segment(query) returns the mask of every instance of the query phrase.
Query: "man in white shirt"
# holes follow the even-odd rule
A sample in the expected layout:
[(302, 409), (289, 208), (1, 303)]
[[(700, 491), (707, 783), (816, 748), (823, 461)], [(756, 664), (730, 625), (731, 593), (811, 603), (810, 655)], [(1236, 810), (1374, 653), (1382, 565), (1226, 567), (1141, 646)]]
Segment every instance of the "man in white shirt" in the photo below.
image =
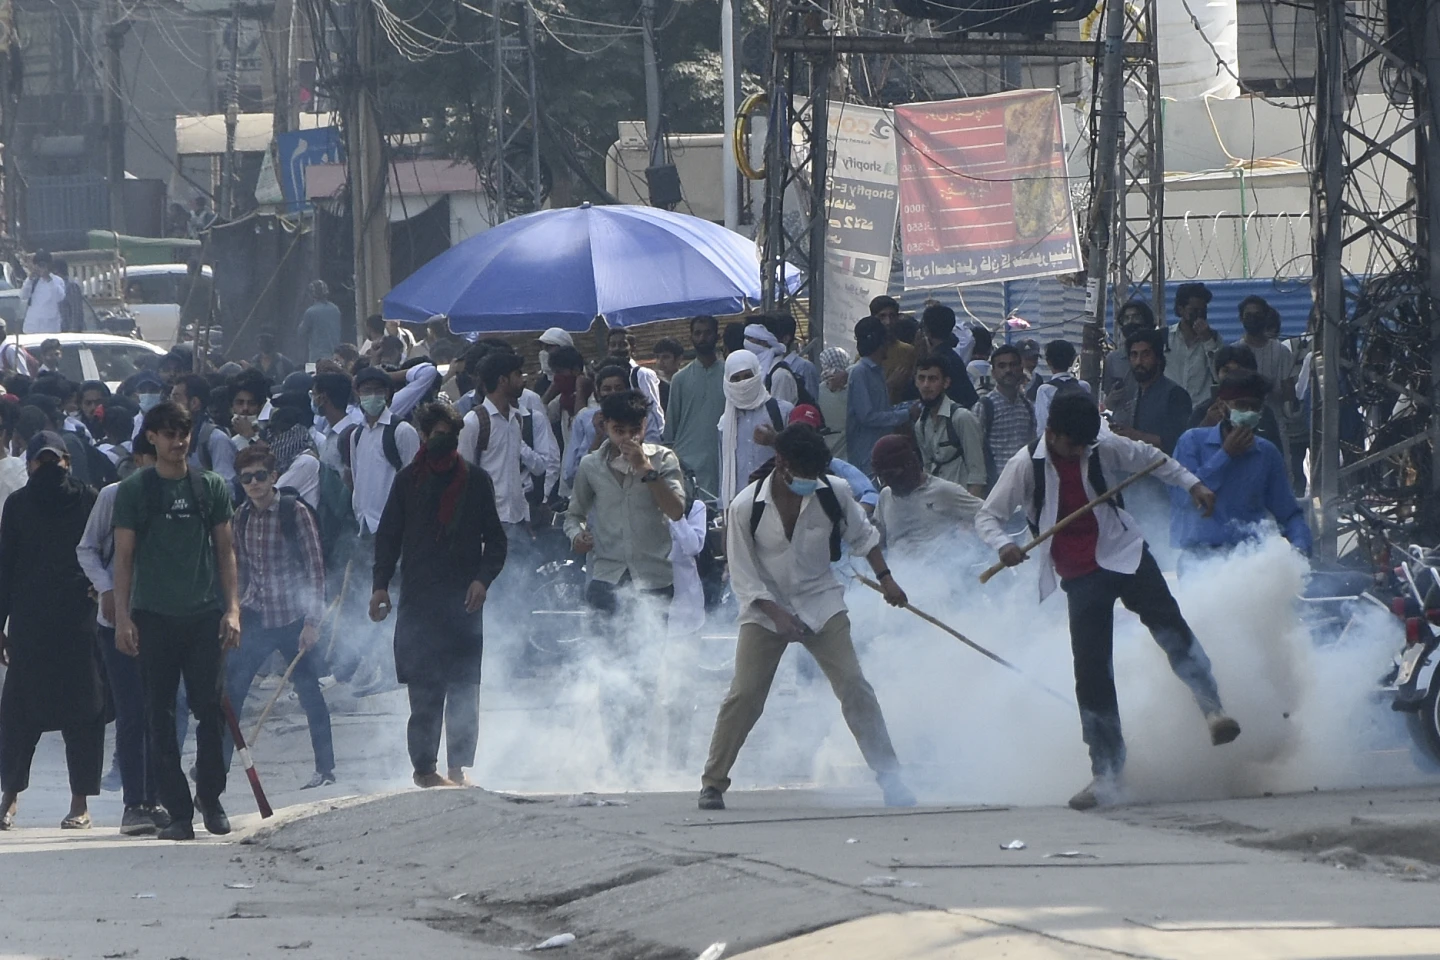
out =
[(546, 419), (516, 405), (524, 392), (523, 360), (519, 355), (496, 351), (487, 356), (482, 366), (481, 375), (486, 394), (485, 401), (465, 415), (459, 442), (460, 453), (471, 463), (484, 469), (494, 483), (497, 511), (506, 531), (513, 557), (516, 541), (529, 539), (527, 525), (531, 515), (527, 491), (543, 483), (547, 474), (559, 460), (558, 445)]
[(883, 790), (887, 806), (912, 806), (916, 800), (899, 778), (899, 765), (874, 691), (864, 677), (851, 638), (844, 589), (831, 568), (844, 539), (852, 557), (865, 556), (892, 607), (906, 605), (907, 597), (888, 571), (877, 533), (845, 483), (824, 474), (832, 456), (821, 435), (809, 426), (790, 426), (775, 437), (775, 464), (770, 476), (743, 489), (730, 506), (727, 524), (727, 551), (732, 585), (741, 611), (735, 675), (717, 718), (699, 798), (700, 810), (724, 810), (723, 794), (731, 782), (728, 775), (749, 732), (760, 717), (780, 660), (790, 642), (802, 642), (824, 671), (838, 697), (846, 721)]
[[(1224, 713), (1208, 657), (1185, 620), (1136, 523), (1116, 498), (1073, 522), (1033, 550), (1040, 562), (1040, 598), (1042, 602), (1059, 584), (1067, 596), (1082, 738), (1089, 748), (1093, 781), (1070, 799), (1072, 809), (1083, 810), (1118, 801), (1125, 754), (1113, 668), (1114, 603), (1119, 600), (1140, 619), (1169, 658), (1172, 670), (1190, 689), (1207, 722), (1214, 745), (1232, 742), (1241, 732), (1238, 723)], [(977, 516), (975, 528), (1008, 567), (1028, 559), (1005, 531), (1016, 509), (1024, 509), (1033, 532), (1049, 529), (1106, 490), (1122, 476), (1143, 470), (1159, 458), (1164, 462), (1152, 475), (1162, 483), (1187, 489), (1196, 506), (1208, 516), (1214, 510), (1216, 495), (1181, 465), (1148, 444), (1102, 430), (1098, 408), (1087, 395), (1059, 395), (1051, 405), (1045, 438), (1014, 453)]]
[(4, 321), (0, 319), (0, 378), (6, 378), (18, 374), (33, 377), (38, 364), (34, 357), (14, 340), (8, 338), (8, 331)]
[(22, 330), (27, 334), (53, 334), (63, 332), (63, 305), (67, 291), (65, 280), (51, 272), (52, 256), (47, 250), (39, 250), (34, 257), (32, 271), (23, 284), (20, 296), (26, 307)]
[(917, 450), (909, 438), (898, 435), (889, 435), (878, 440), (872, 453), (872, 467), (883, 486), (874, 513), (874, 522), (882, 536), (884, 547), (893, 554), (898, 550), (906, 557), (917, 559), (917, 549), (927, 556), (943, 547), (947, 559), (952, 559), (958, 544), (973, 537), (974, 519), (983, 501), (957, 483), (926, 473)]
[(723, 388), (726, 402), (725, 411), (718, 425), (721, 469), (720, 484), (720, 504), (727, 505), (748, 484), (751, 474), (773, 457), (770, 446), (774, 436), (786, 426), (793, 404), (770, 396), (762, 377), (760, 360), (752, 353), (743, 349), (730, 354), (725, 360)]

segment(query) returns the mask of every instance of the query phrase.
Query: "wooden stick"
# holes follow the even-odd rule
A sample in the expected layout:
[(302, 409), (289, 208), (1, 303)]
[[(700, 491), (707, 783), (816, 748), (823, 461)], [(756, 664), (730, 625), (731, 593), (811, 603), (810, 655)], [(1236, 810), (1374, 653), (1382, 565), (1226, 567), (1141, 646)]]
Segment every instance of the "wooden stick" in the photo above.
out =
[[(1049, 695), (1068, 705), (1075, 705), (1071, 699), (1027, 675), (1016, 665), (971, 640), (942, 621), (906, 602), (903, 608), (930, 624), (940, 629), (993, 661), (1019, 675)], [(856, 572), (855, 579), (877, 592), (884, 593), (883, 587), (878, 583)]]
[[(1052, 537), (1080, 518), (1092, 512), (1099, 506), (1115, 497), (1127, 487), (1156, 470), (1170, 458), (1162, 457), (1073, 512), (1020, 548), (1023, 555), (1028, 555), (1032, 550)], [(997, 562), (980, 575), (979, 580), (983, 585), (1007, 567), (1003, 562)]]
[(270, 699), (252, 730), (249, 737), (249, 742), (252, 747), (258, 742), (259, 735), (264, 724), (290, 679), (299, 661), (307, 651), (302, 649), (290, 663), (274, 693)]
[[(334, 614), (338, 619), (338, 611), (346, 595), (353, 565), (353, 557), (347, 563), (342, 581), (341, 589), (321, 619), (320, 628), (323, 632), (326, 620)], [(326, 649), (325, 660), (329, 662), (333, 653), (336, 640), (335, 625), (332, 621), (331, 628), (331, 637)]]
[(245, 742), (239, 723), (228, 696), (222, 694), (222, 710), (227, 724), (231, 732), (234, 745), (248, 779), (260, 813), (263, 819), (273, 816), (273, 811), (265, 794), (248, 748)]

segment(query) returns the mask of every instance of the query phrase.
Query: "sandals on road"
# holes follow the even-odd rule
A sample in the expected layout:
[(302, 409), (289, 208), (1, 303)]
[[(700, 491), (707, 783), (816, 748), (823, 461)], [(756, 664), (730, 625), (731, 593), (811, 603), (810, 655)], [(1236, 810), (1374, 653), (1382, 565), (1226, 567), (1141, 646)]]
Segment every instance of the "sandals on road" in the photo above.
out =
[(60, 827), (63, 830), (87, 830), (92, 828), (92, 821), (91, 816), (87, 813), (80, 815), (67, 817), (61, 822)]

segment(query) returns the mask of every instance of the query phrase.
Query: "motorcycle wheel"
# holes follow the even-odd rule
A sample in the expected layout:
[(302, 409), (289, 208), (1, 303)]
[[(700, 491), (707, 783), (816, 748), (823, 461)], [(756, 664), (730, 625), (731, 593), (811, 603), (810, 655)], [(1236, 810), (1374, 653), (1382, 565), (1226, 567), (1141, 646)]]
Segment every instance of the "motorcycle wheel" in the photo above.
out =
[(1417, 712), (1405, 714), (1405, 722), (1412, 741), (1412, 755), (1418, 768), (1426, 772), (1440, 773), (1440, 670), (1432, 678), (1420, 708)]

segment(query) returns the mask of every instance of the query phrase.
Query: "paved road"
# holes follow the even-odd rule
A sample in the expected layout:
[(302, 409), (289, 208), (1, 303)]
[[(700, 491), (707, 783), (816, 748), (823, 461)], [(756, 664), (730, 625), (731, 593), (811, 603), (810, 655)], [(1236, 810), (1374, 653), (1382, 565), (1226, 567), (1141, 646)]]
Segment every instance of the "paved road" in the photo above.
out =
[[(1084, 816), (1058, 807), (931, 805), (908, 811), (883, 810), (873, 788), (735, 791), (728, 812), (704, 815), (695, 809), (691, 782), (676, 782), (684, 792), (609, 795), (624, 805), (585, 806), (607, 797), (397, 789), (405, 766), (395, 695), (337, 706), (338, 753), (349, 761), (340, 784), (315, 796), (297, 789), (310, 773), (303, 721), (289, 706), (259, 746), (265, 777), (281, 816), (261, 826), (237, 775), (226, 798), (239, 828), (232, 838), (177, 845), (119, 837), (106, 826), (81, 835), (52, 829), (64, 811), (63, 760), (57, 738), (47, 735), (17, 833), (0, 836), (0, 958), (393, 958), (411, 955), (492, 960), (561, 933), (578, 939), (555, 954), (597, 960), (691, 960), (715, 942), (758, 960), (957, 960), (974, 957), (1409, 958), (1440, 956), (1436, 877), (1440, 875), (1440, 784), (1132, 806)], [(484, 722), (490, 729), (535, 721), (494, 698)], [(95, 804), (97, 823), (116, 823), (119, 803), (109, 794)], [(1369, 766), (1397, 775), (1404, 757), (1376, 754)], [(785, 735), (783, 703), (769, 736)], [(1000, 849), (1018, 838), (1025, 850)]]

